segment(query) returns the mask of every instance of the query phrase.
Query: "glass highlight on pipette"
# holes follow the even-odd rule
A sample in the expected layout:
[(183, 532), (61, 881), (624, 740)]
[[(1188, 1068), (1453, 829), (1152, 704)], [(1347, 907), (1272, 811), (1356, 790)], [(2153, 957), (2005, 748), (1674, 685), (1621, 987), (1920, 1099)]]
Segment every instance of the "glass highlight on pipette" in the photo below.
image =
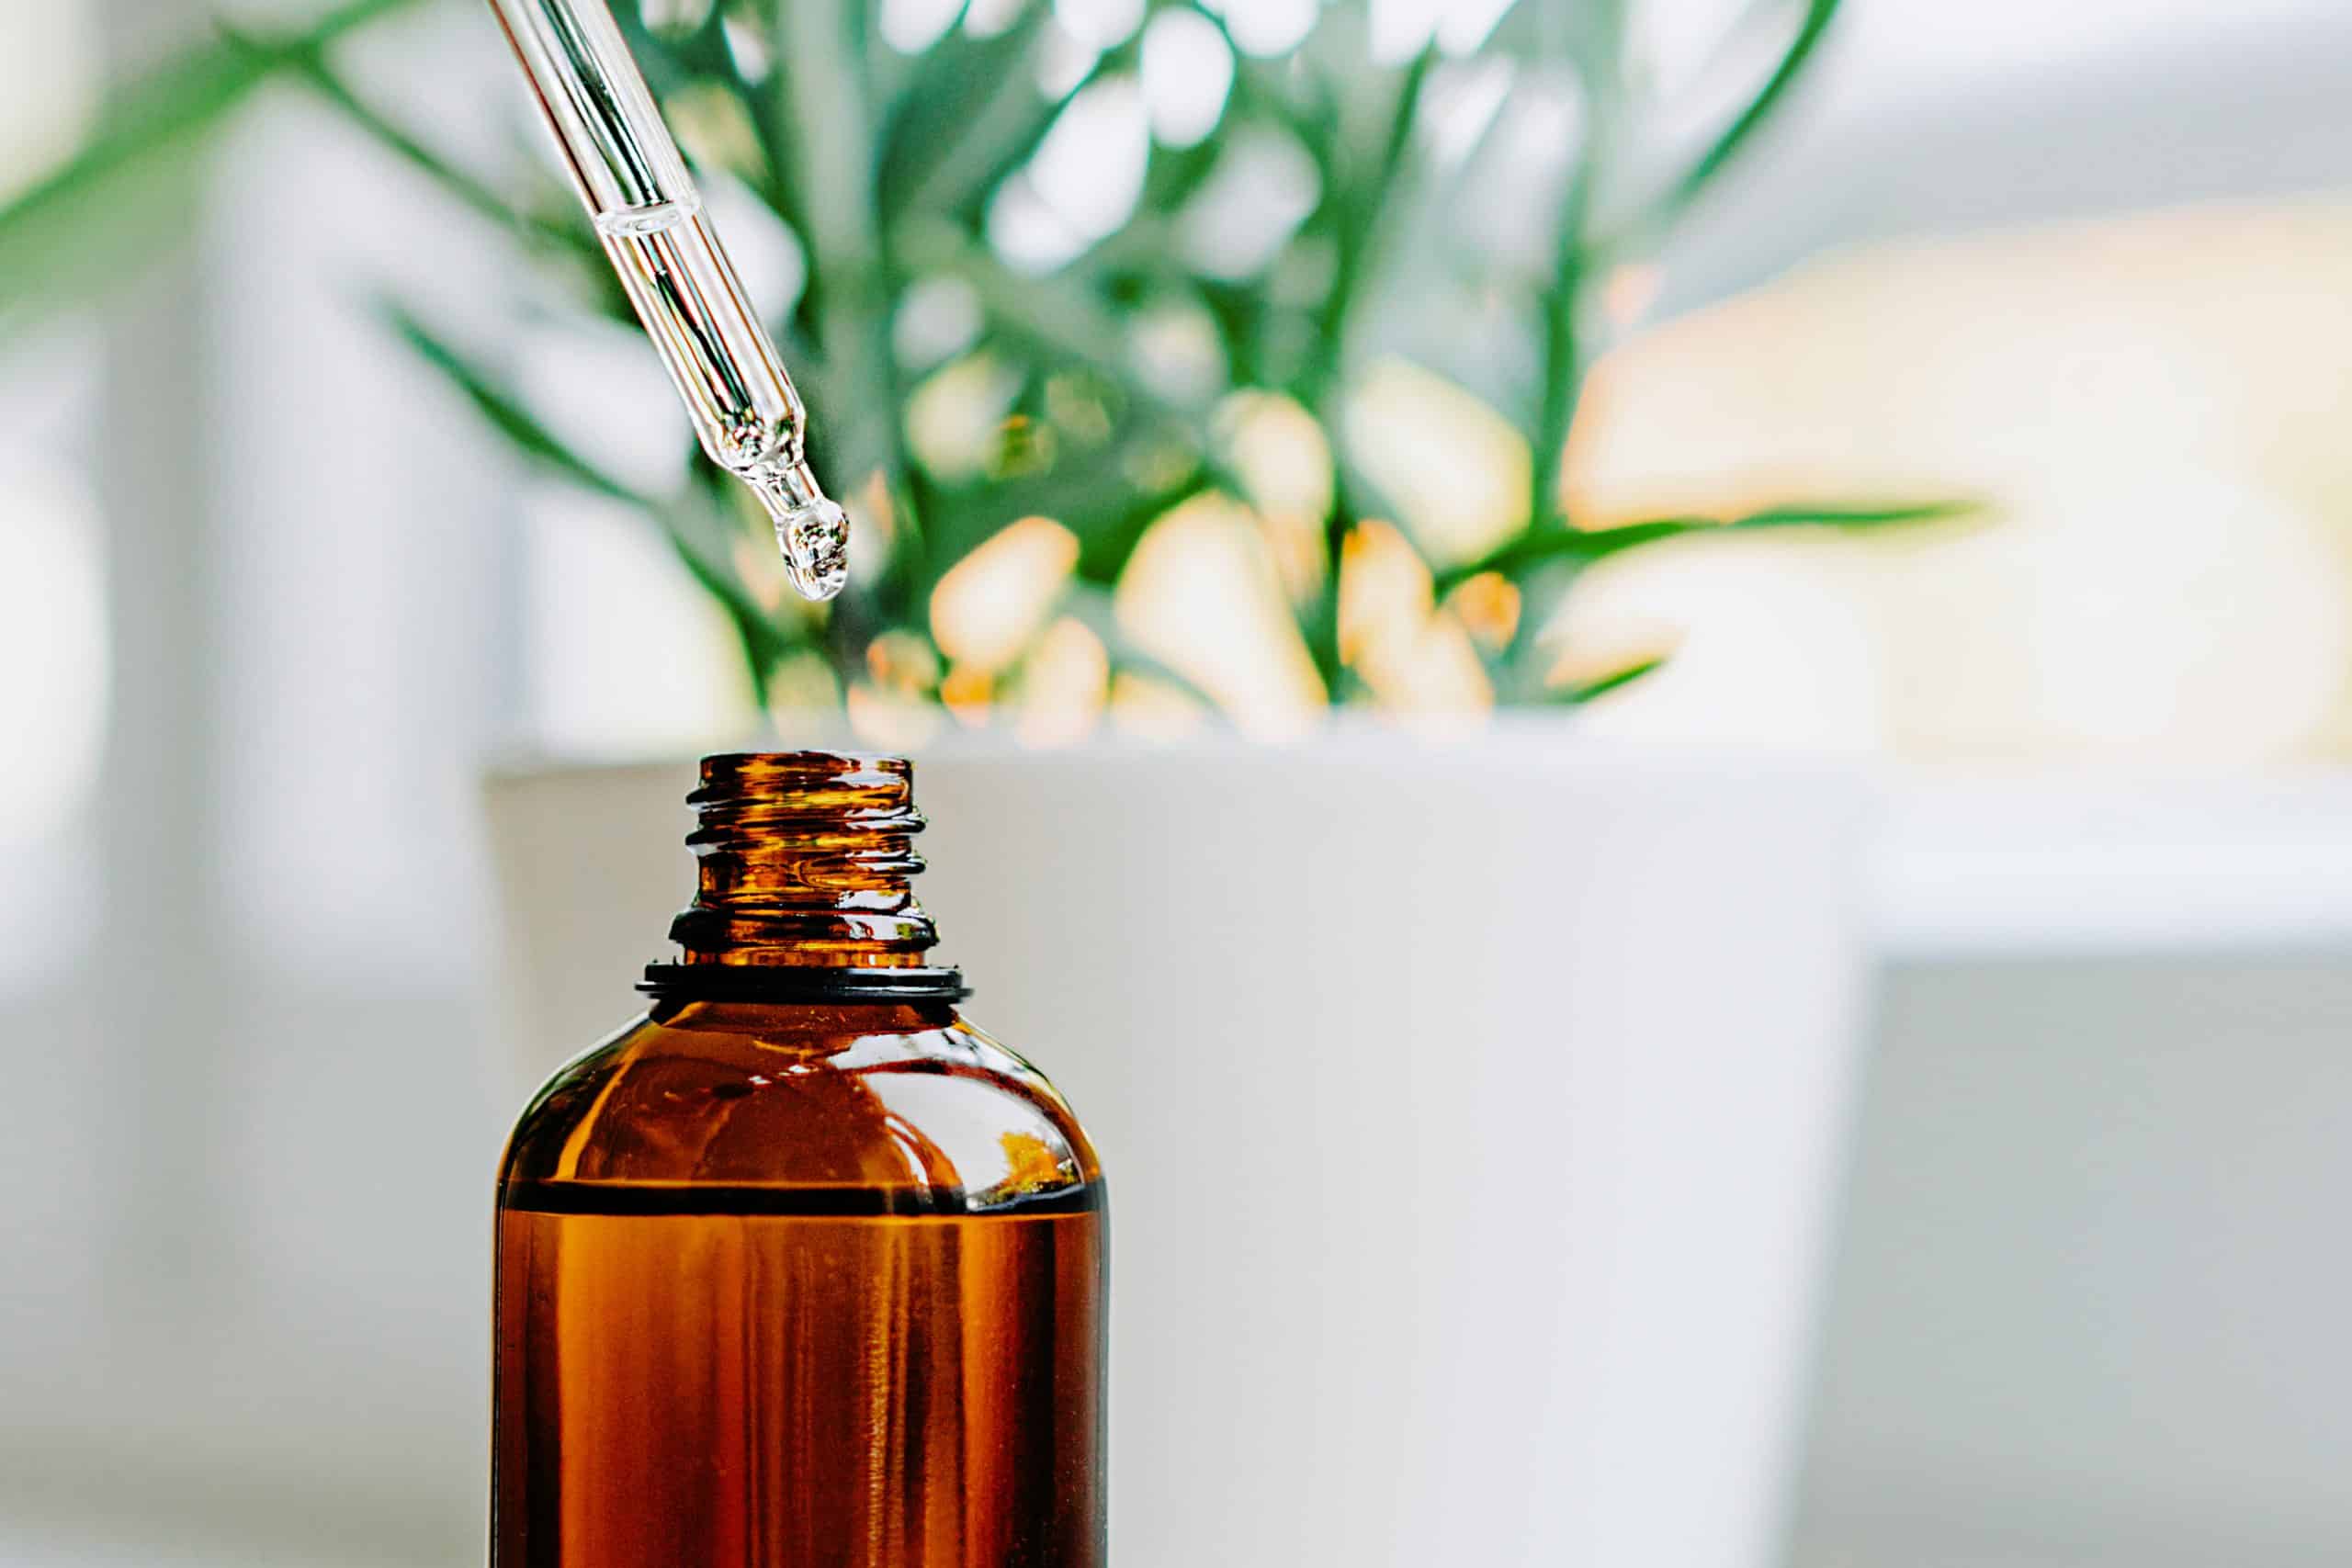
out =
[(703, 209), (700, 196), (604, 0), (491, 0), (608, 256), (690, 413), (700, 445), (710, 458), (750, 487), (772, 516), (791, 583), (805, 599), (822, 601), (838, 594), (846, 579), (848, 521), (842, 508), (826, 497), (804, 457), (806, 412)]

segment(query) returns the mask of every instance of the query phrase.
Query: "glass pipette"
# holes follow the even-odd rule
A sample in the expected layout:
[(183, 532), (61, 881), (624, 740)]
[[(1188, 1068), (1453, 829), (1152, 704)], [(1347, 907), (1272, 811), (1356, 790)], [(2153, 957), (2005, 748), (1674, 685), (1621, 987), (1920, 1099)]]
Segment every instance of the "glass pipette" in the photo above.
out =
[(809, 600), (831, 599), (846, 581), (848, 523), (842, 509), (826, 497), (804, 457), (805, 410), (703, 209), (700, 196), (604, 0), (491, 0), (608, 256), (689, 412), (700, 445), (710, 458), (749, 486), (770, 513), (794, 589)]

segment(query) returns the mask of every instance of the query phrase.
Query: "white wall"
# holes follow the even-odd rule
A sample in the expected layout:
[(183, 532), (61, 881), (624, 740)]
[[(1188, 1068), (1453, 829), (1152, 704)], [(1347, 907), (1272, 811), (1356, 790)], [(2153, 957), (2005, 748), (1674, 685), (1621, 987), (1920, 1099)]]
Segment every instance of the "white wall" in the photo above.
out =
[(2340, 1237), (2345, 1194), (2352, 1191), (2352, 1057), (2343, 1047), (2352, 1007), (2352, 949), (2298, 954), (2170, 953), (2162, 957), (1911, 961), (1887, 973), (1825, 1335), (1800, 1537), (1804, 1564), (2322, 1565), (2352, 1560), (2352, 1260)]

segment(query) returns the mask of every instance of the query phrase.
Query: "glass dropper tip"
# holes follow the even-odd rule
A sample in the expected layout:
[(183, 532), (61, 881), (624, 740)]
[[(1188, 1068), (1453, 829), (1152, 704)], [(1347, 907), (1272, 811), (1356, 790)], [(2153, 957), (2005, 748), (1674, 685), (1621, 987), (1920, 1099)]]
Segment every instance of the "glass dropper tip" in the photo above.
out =
[(842, 591), (847, 578), (849, 522), (845, 510), (825, 495), (804, 463), (783, 468), (736, 471), (771, 514), (789, 583), (803, 598), (816, 603), (831, 600)]
[(686, 406), (706, 454), (752, 488), (773, 517), (791, 586), (808, 601), (827, 601), (841, 592), (846, 579), (848, 519), (826, 496), (800, 455), (806, 412), (715, 231), (677, 147), (605, 0), (492, 0), (577, 189), (636, 313), (646, 328)]
[(775, 526), (791, 585), (806, 599), (818, 603), (834, 598), (845, 585), (848, 564), (848, 520), (843, 508), (828, 498), (776, 515)]

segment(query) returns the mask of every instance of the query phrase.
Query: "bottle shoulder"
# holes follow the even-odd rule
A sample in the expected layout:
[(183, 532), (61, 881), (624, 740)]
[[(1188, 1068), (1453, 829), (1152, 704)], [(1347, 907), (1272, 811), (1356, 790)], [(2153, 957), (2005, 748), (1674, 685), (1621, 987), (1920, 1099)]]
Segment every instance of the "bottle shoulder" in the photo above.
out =
[(832, 1006), (691, 1002), (663, 1004), (556, 1072), (521, 1116), (502, 1165), (502, 1189), (509, 1193), (552, 1185), (741, 1187), (887, 1195), (895, 1203), (981, 1209), (1071, 1198), (1100, 1184), (1099, 1164), (1069, 1106), (1035, 1067), (941, 1004)]

